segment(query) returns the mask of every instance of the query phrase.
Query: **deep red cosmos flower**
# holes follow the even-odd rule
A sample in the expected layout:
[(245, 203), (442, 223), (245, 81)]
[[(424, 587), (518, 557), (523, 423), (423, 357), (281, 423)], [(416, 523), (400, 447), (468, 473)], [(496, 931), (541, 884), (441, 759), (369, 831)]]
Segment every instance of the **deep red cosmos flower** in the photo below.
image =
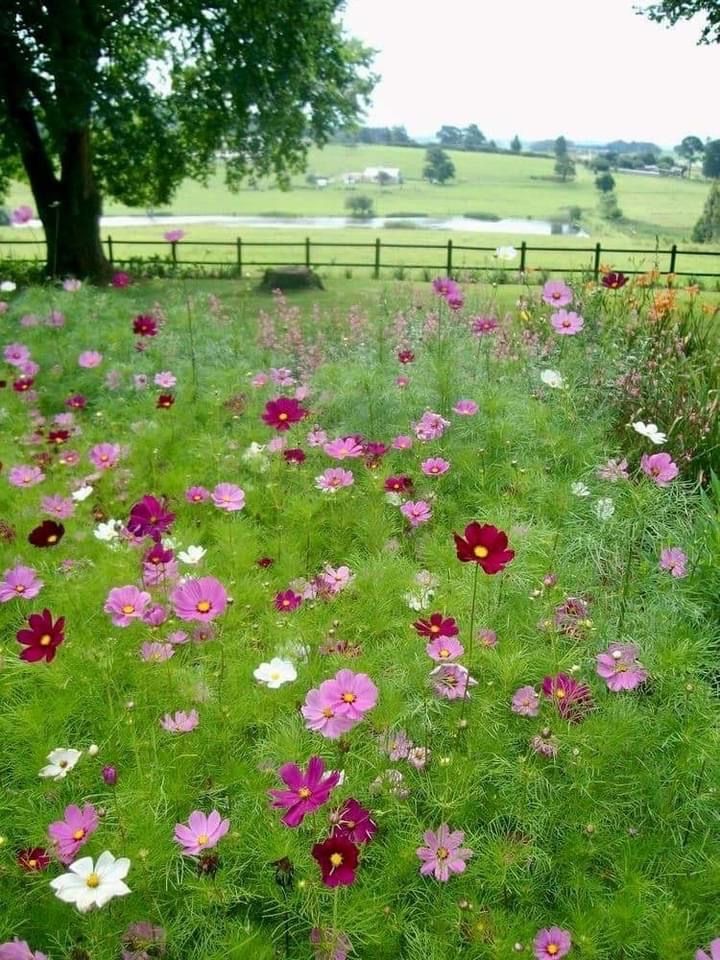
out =
[(311, 851), (321, 870), (323, 883), (330, 888), (345, 885), (351, 885), (355, 879), (355, 873), (358, 863), (358, 848), (344, 836), (335, 836), (314, 845)]
[(156, 566), (161, 566), (169, 564), (173, 559), (174, 555), (172, 550), (164, 548), (161, 543), (157, 542), (153, 546), (145, 555), (144, 562)]
[(34, 378), (21, 376), (13, 382), (12, 386), (14, 391), (19, 393), (28, 391), (34, 386)]
[(51, 861), (50, 856), (45, 848), (37, 847), (22, 850), (17, 853), (16, 860), (17, 865), (23, 870), (27, 872), (32, 872), (45, 870), (49, 865)]
[(38, 526), (32, 530), (28, 537), (28, 541), (33, 545), (37, 547), (44, 548), (56, 546), (63, 537), (65, 530), (63, 524), (50, 520), (45, 520)]
[(628, 277), (621, 272), (616, 272), (612, 271), (604, 275), (601, 280), (601, 284), (608, 289), (621, 289), (628, 281)]
[(175, 402), (175, 397), (171, 394), (160, 394), (157, 399), (156, 403), (156, 407), (162, 409), (167, 409), (173, 406)]
[(384, 489), (388, 492), (410, 492), (413, 487), (413, 481), (409, 476), (403, 475), (394, 475), (387, 478), (384, 485)]
[(74, 394), (67, 398), (65, 402), (67, 406), (73, 409), (84, 409), (87, 405), (87, 398), (81, 394)]
[(44, 659), (49, 663), (54, 659), (57, 647), (64, 641), (65, 618), (60, 616), (54, 624), (51, 612), (46, 608), (40, 613), (34, 613), (27, 616), (29, 627), (16, 632), (16, 640), (27, 648), (20, 653), (20, 658), (28, 662), (34, 662)]
[(287, 431), (292, 424), (299, 422), (308, 415), (308, 411), (302, 407), (298, 400), (281, 396), (266, 403), (265, 410), (261, 418), (265, 423), (279, 431)]
[(299, 464), (304, 462), (307, 456), (301, 448), (291, 448), (283, 451), (283, 457), (287, 463), (292, 463)]
[(271, 566), (274, 562), (273, 558), (267, 556), (263, 556), (256, 561), (257, 565), (262, 568), (267, 568)]
[(59, 430), (50, 431), (47, 438), (47, 442), (55, 445), (60, 446), (67, 442), (70, 436), (70, 434), (68, 430), (61, 429)]
[(506, 565), (511, 562), (515, 555), (514, 551), (508, 548), (508, 542), (507, 535), (494, 526), (473, 521), (464, 530), (464, 539), (457, 534), (453, 534), (455, 540), (457, 556), (461, 562), (476, 562), (486, 574), (495, 574), (503, 570)]
[(158, 541), (162, 534), (167, 532), (175, 519), (175, 514), (167, 510), (165, 502), (151, 495), (146, 495), (132, 506), (127, 526), (129, 531), (136, 537), (149, 536)]
[(397, 356), (398, 361), (402, 364), (407, 364), (411, 363), (415, 359), (415, 355), (413, 351), (409, 349), (406, 349), (398, 351)]
[(419, 635), (428, 637), (432, 639), (440, 637), (453, 637), (458, 635), (459, 631), (455, 619), (451, 617), (445, 619), (441, 613), (434, 613), (426, 620), (420, 619), (412, 624)]
[(292, 590), (288, 590), (283, 592), (279, 592), (274, 599), (274, 605), (276, 609), (282, 612), (291, 612), (295, 610), (302, 604), (303, 600), (302, 596), (296, 593)]
[(363, 444), (363, 448), (364, 455), (368, 458), (378, 461), (391, 449), (385, 443), (373, 441), (368, 441)]
[(135, 317), (133, 324), (133, 332), (139, 336), (150, 337), (156, 336), (158, 331), (157, 321), (153, 316), (141, 314)]
[(586, 685), (563, 673), (559, 673), (555, 676), (546, 676), (543, 681), (542, 690), (546, 697), (553, 700), (561, 716), (566, 719), (573, 722), (579, 722), (593, 706), (590, 688)]
[(377, 832), (377, 826), (369, 811), (353, 798), (348, 798), (340, 809), (331, 815), (330, 820), (333, 825), (332, 838), (344, 837), (357, 845), (369, 842)]

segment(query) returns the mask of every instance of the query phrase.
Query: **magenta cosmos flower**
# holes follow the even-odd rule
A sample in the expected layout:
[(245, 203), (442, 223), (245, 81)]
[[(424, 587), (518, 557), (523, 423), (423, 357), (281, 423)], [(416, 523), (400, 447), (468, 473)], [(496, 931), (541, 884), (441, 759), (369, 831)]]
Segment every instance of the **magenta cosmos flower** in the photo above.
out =
[(418, 857), (422, 862), (420, 869), (421, 875), (434, 874), (435, 878), (442, 882), (447, 882), (451, 874), (464, 873), (466, 866), (466, 861), (474, 855), (471, 849), (462, 847), (465, 836), (463, 831), (450, 831), (447, 824), (442, 824), (436, 832), (427, 831), (424, 835), (425, 846), (417, 848), (416, 852)]
[[(669, 572), (674, 578), (684, 578), (687, 574), (686, 564), (688, 558), (681, 548), (677, 547), (669, 547), (662, 550), (660, 556), (659, 565), (659, 569)], [(0, 600), (3, 598), (0, 594)]]
[(190, 732), (199, 725), (199, 717), (195, 709), (188, 712), (182, 711), (176, 711), (173, 715), (165, 714), (160, 723), (164, 730), (173, 733), (183, 733)]
[(245, 492), (239, 487), (230, 483), (219, 483), (212, 492), (211, 498), (215, 506), (228, 512), (233, 512), (242, 510), (245, 505)]
[(20, 659), (29, 662), (37, 662), (43, 659), (49, 664), (54, 658), (58, 648), (64, 641), (65, 617), (60, 617), (54, 621), (50, 610), (46, 608), (40, 613), (30, 614), (27, 619), (28, 627), (18, 631), (16, 635), (17, 641), (26, 648), (20, 653)]
[(28, 223), (33, 217), (33, 211), (31, 207), (27, 205), (20, 205), (12, 211), (10, 218), (12, 225), (23, 225)]
[(338, 438), (325, 443), (323, 447), (324, 452), (333, 459), (342, 460), (348, 458), (357, 458), (362, 457), (364, 452), (363, 447), (356, 437), (352, 436), (342, 438)]
[(414, 426), (416, 437), (423, 442), (427, 442), (431, 440), (438, 439), (444, 434), (446, 428), (450, 426), (450, 422), (437, 413), (431, 411), (427, 411)]
[(281, 821), (287, 826), (293, 828), (301, 824), (305, 816), (315, 811), (328, 801), (331, 792), (340, 780), (340, 772), (334, 771), (325, 774), (325, 762), (319, 757), (313, 756), (309, 760), (306, 774), (295, 763), (288, 763), (279, 768), (278, 775), (289, 789), (285, 790), (272, 789), (267, 792), (273, 799), (272, 806), (277, 809), (287, 810)]
[(195, 504), (207, 501), (211, 496), (210, 492), (204, 487), (196, 485), (188, 488), (185, 492), (185, 500), (190, 503)]
[(644, 454), (641, 459), (641, 468), (645, 474), (649, 477), (660, 487), (666, 487), (679, 475), (679, 469), (669, 454), (664, 452), (650, 455)]
[(54, 844), (57, 856), (61, 863), (66, 864), (73, 862), (76, 854), (97, 828), (99, 822), (97, 812), (92, 804), (85, 804), (82, 809), (75, 805), (69, 805), (64, 812), (64, 819), (50, 824), (48, 828), (48, 833)]
[(571, 303), (573, 299), (573, 292), (563, 281), (551, 280), (545, 283), (542, 294), (542, 299), (545, 303), (555, 307), (563, 307)]
[(120, 627), (128, 627), (134, 620), (141, 619), (152, 598), (148, 592), (141, 591), (133, 585), (127, 585), (122, 587), (112, 588), (107, 596), (103, 611), (110, 614), (113, 624)]
[(440, 457), (432, 457), (421, 462), (421, 469), (424, 474), (428, 476), (436, 476), (446, 473), (450, 468), (450, 463), (446, 460)]
[(265, 423), (279, 431), (289, 430), (292, 424), (299, 422), (308, 415), (308, 411), (300, 405), (296, 398), (279, 397), (267, 402), (261, 418)]
[(119, 444), (106, 443), (102, 443), (94, 446), (89, 453), (89, 459), (97, 469), (110, 469), (117, 465), (121, 455), (121, 448)]
[(39, 467), (27, 465), (19, 465), (11, 468), (8, 473), (8, 482), (13, 486), (20, 488), (27, 488), (35, 486), (44, 480), (45, 476)]
[(336, 837), (341, 836), (358, 845), (370, 842), (377, 832), (377, 826), (371, 815), (370, 811), (366, 809), (354, 798), (348, 798), (340, 809), (330, 815), (330, 820), (333, 825), (332, 836)]
[(213, 620), (224, 612), (227, 606), (227, 594), (222, 584), (214, 577), (207, 576), (201, 578), (189, 579), (174, 589), (170, 596), (170, 600), (177, 616), (183, 620), (196, 620), (204, 622)]
[(560, 960), (568, 954), (572, 946), (570, 933), (557, 927), (551, 927), (539, 931), (533, 942), (533, 949), (536, 960)]
[(13, 568), (6, 570), (0, 583), (0, 603), (6, 603), (13, 599), (31, 599), (38, 595), (43, 585), (43, 581), (38, 578), (36, 572), (32, 567), (18, 565)]
[(486, 336), (496, 332), (499, 326), (498, 320), (494, 317), (490, 316), (478, 316), (471, 319), (471, 332), (478, 337)]
[(546, 676), (543, 681), (542, 689), (545, 696), (553, 700), (561, 716), (568, 720), (576, 722), (580, 720), (592, 706), (592, 700), (590, 690), (588, 686), (563, 673), (553, 676)]
[(367, 674), (354, 672), (348, 669), (341, 669), (335, 677), (322, 683), (319, 689), (327, 700), (331, 708), (337, 715), (347, 717), (354, 722), (358, 722), (362, 720), (366, 712), (375, 707), (378, 696), (378, 689)]
[(342, 468), (329, 468), (322, 474), (315, 478), (315, 484), (318, 489), (325, 493), (333, 494), (342, 488), (351, 486), (354, 482), (354, 476), (351, 472)]
[(355, 877), (355, 871), (358, 865), (358, 849), (353, 843), (343, 836), (333, 836), (320, 843), (316, 843), (312, 848), (311, 853), (321, 869), (322, 879), (325, 886), (334, 887), (353, 884)]
[(429, 521), (432, 516), (430, 504), (423, 500), (419, 501), (409, 501), (405, 503), (400, 507), (400, 511), (408, 521), (413, 528)]
[(129, 531), (136, 537), (142, 537), (149, 536), (158, 541), (163, 533), (167, 532), (175, 519), (175, 514), (167, 510), (166, 503), (151, 495), (145, 495), (132, 506), (127, 526)]
[[(710, 954), (700, 949), (696, 951), (695, 960), (720, 960), (720, 938), (715, 938), (709, 945)], [(2, 955), (0, 953), (0, 960)]]
[(637, 661), (638, 649), (634, 644), (612, 643), (606, 651), (597, 655), (597, 674), (604, 679), (609, 689), (614, 692), (626, 690), (633, 690), (647, 679), (648, 671)]
[(584, 319), (576, 313), (560, 310), (551, 317), (551, 324), (557, 333), (561, 335), (574, 335), (580, 332), (584, 326)]
[(214, 847), (227, 834), (230, 824), (228, 819), (223, 819), (218, 811), (214, 810), (208, 815), (196, 810), (191, 813), (188, 820), (188, 824), (176, 824), (174, 838), (177, 843), (181, 845), (183, 855), (192, 856)]
[(278, 593), (275, 597), (273, 602), (276, 609), (285, 613), (293, 612), (300, 607), (303, 601), (303, 597), (290, 589)]

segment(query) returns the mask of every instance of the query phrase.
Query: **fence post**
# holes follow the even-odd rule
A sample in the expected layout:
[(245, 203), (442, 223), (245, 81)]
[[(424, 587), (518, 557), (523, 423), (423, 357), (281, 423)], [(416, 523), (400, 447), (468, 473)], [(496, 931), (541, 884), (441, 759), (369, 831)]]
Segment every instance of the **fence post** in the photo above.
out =
[(173, 266), (177, 266), (177, 241), (171, 241), (171, 255)]
[(311, 256), (310, 252), (311, 248), (311, 242), (309, 237), (305, 237), (305, 265), (307, 269), (310, 269), (311, 261)]
[(677, 254), (677, 245), (673, 242), (670, 252), (670, 258), (669, 273), (673, 274), (675, 273)]
[(599, 276), (600, 265), (601, 255), (601, 243), (597, 242), (595, 246), (594, 263), (593, 268), (593, 272), (594, 280), (597, 281)]
[(527, 243), (523, 240), (520, 246), (520, 263), (519, 270), (521, 273), (525, 271), (526, 263)]
[(451, 277), (452, 273), (452, 257), (453, 243), (452, 239), (448, 239), (447, 250), (446, 273), (447, 277)]
[(375, 241), (374, 271), (374, 278), (379, 280), (380, 273), (381, 251), (381, 240), (378, 236)]
[(240, 237), (237, 237), (236, 240), (237, 262), (237, 266), (240, 276), (242, 276), (243, 263), (242, 254), (242, 241)]
[(107, 238), (108, 255), (108, 259), (111, 266), (115, 265), (114, 264), (113, 243), (112, 238), (109, 234)]

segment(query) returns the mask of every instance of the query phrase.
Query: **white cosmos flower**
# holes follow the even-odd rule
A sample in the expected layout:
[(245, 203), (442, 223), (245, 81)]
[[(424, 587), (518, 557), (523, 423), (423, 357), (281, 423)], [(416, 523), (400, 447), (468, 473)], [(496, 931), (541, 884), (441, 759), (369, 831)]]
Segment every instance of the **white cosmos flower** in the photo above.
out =
[(4, 293), (7, 292), (12, 292), (16, 290), (16, 284), (12, 281), (2, 281), (0, 284), (0, 291)]
[(667, 438), (666, 434), (659, 430), (656, 424), (652, 423), (645, 424), (641, 421), (631, 423), (633, 428), (638, 434), (650, 440), (653, 444), (660, 445), (664, 443)]
[(541, 372), (540, 377), (543, 383), (554, 389), (563, 389), (566, 385), (564, 379), (559, 371), (551, 369), (546, 369)]
[(87, 499), (92, 493), (94, 488), (90, 485), (84, 485), (76, 490), (71, 494), (73, 501), (78, 503)]
[(268, 663), (262, 663), (252, 672), (255, 679), (264, 684), (271, 689), (277, 689), (285, 683), (293, 681), (297, 679), (297, 673), (295, 668), (291, 661), (275, 657)]
[(403, 502), (403, 496), (398, 492), (394, 491), (390, 491), (385, 494), (385, 498), (386, 502), (392, 505), (396, 506), (400, 506)]
[(404, 598), (410, 609), (419, 612), (428, 608), (434, 596), (435, 591), (429, 588), (420, 590), (416, 593), (407, 593)]
[(496, 258), (503, 260), (513, 260), (517, 255), (517, 249), (510, 245), (508, 246), (501, 246), (496, 249)]
[(118, 539), (119, 535), (119, 530), (122, 525), (120, 520), (111, 519), (106, 522), (98, 524), (94, 531), (94, 536), (101, 541), (110, 543)]
[(587, 485), (581, 482), (574, 482), (571, 486), (571, 491), (575, 496), (580, 497), (586, 497), (590, 496), (590, 490)]
[(194, 545), (190, 545), (187, 549), (178, 553), (178, 559), (182, 562), (189, 565), (197, 565), (203, 558), (206, 554), (206, 549), (201, 546)]
[(610, 498), (600, 498), (594, 505), (594, 511), (598, 519), (602, 521), (606, 521), (612, 517), (615, 511), (615, 506), (613, 500)]
[(128, 895), (131, 891), (124, 882), (130, 867), (130, 860), (126, 858), (115, 858), (108, 850), (100, 855), (94, 864), (92, 857), (84, 857), (71, 864), (68, 872), (51, 881), (50, 885), (60, 900), (74, 904), (81, 913), (87, 912), (93, 907), (101, 907), (115, 897)]
[(45, 778), (51, 778), (57, 781), (64, 779), (69, 771), (73, 769), (83, 752), (74, 749), (56, 748), (47, 756), (48, 764), (39, 771), (39, 776)]

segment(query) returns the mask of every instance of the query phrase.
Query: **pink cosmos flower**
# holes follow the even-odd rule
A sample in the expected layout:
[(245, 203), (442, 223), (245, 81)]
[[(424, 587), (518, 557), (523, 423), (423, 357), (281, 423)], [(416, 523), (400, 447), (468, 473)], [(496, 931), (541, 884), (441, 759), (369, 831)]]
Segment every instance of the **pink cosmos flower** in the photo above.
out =
[(441, 635), (428, 642), (425, 649), (428, 655), (434, 660), (438, 662), (446, 662), (455, 660), (464, 654), (464, 646), (454, 636), (443, 636)]
[(214, 810), (208, 815), (196, 810), (190, 814), (187, 825), (183, 824), (176, 824), (174, 836), (175, 841), (181, 846), (183, 855), (193, 856), (213, 847), (228, 833), (230, 823), (228, 819), (223, 819), (218, 811)]
[(111, 287), (118, 289), (123, 289), (128, 287), (132, 282), (129, 273), (122, 271), (116, 271), (111, 278)]
[(45, 479), (45, 475), (38, 467), (27, 465), (21, 465), (10, 468), (8, 475), (8, 481), (12, 486), (26, 488), (34, 486), (41, 482)]
[(557, 333), (561, 335), (574, 335), (580, 332), (584, 326), (584, 319), (576, 313), (560, 310), (551, 316), (551, 324)]
[(146, 608), (152, 599), (149, 593), (142, 591), (132, 585), (112, 588), (108, 594), (103, 610), (111, 615), (113, 624), (120, 627), (127, 627), (135, 620), (141, 619)]
[(432, 513), (430, 505), (425, 501), (421, 500), (416, 502), (408, 501), (400, 506), (400, 511), (406, 518), (412, 527), (416, 527), (431, 520)]
[(628, 465), (627, 460), (623, 458), (623, 460), (611, 459), (597, 469), (597, 475), (599, 478), (613, 483), (622, 480), (628, 479)]
[(95, 445), (90, 451), (89, 456), (90, 460), (96, 468), (104, 470), (110, 469), (116, 466), (119, 461), (122, 451), (120, 445), (106, 442)]
[(169, 243), (176, 243), (183, 239), (186, 234), (184, 230), (180, 229), (173, 229), (167, 231), (163, 234), (163, 238)]
[(234, 512), (242, 510), (245, 505), (245, 492), (239, 487), (230, 483), (218, 483), (211, 494), (211, 498), (215, 506), (227, 512)]
[(47, 955), (38, 951), (32, 951), (27, 942), (16, 939), (0, 944), (0, 960), (48, 960)]
[(451, 874), (464, 872), (466, 865), (466, 861), (474, 855), (471, 849), (461, 847), (465, 837), (464, 831), (450, 831), (448, 825), (443, 822), (436, 832), (427, 831), (424, 835), (425, 846), (417, 848), (416, 853), (422, 864), (420, 871), (421, 875), (433, 874), (438, 881), (447, 882)]
[(175, 651), (173, 644), (168, 642), (164, 643), (158, 642), (147, 642), (142, 645), (140, 653), (142, 660), (146, 662), (158, 663), (163, 662), (169, 659), (174, 655)]
[(475, 336), (480, 337), (492, 334), (496, 332), (499, 326), (498, 321), (495, 317), (489, 316), (478, 316), (471, 319), (471, 331)]
[(16, 367), (21, 367), (30, 360), (30, 351), (28, 347), (23, 344), (17, 343), (13, 343), (4, 348), (3, 355), (5, 361), (9, 364)]
[(395, 762), (401, 759), (405, 759), (413, 745), (404, 730), (400, 730), (393, 732), (389, 732), (383, 739), (382, 744), (383, 748), (387, 753), (391, 761)]
[(357, 722), (348, 716), (338, 714), (333, 705), (333, 698), (321, 684), (321, 688), (312, 688), (307, 694), (301, 712), (306, 722), (306, 727), (310, 730), (321, 733), (325, 737), (329, 739), (336, 739), (351, 729)]
[(186, 733), (191, 731), (199, 725), (199, 717), (195, 709), (188, 712), (182, 711), (176, 711), (174, 715), (165, 714), (160, 723), (164, 730), (173, 733)]
[(177, 377), (169, 371), (158, 372), (154, 377), (154, 384), (165, 389), (169, 389), (173, 387), (177, 384)]
[(268, 375), (263, 372), (259, 372), (251, 378), (251, 385), (256, 388), (260, 388), (266, 385), (269, 381)]
[(278, 775), (289, 789), (285, 790), (272, 789), (267, 792), (273, 799), (272, 807), (278, 809), (287, 810), (281, 821), (287, 826), (293, 828), (301, 824), (305, 816), (313, 812), (328, 801), (331, 792), (340, 780), (340, 772), (336, 771), (325, 772), (325, 762), (319, 757), (313, 756), (309, 760), (306, 774), (295, 763), (287, 763), (278, 769)]
[(309, 938), (314, 951), (314, 960), (347, 960), (351, 950), (352, 945), (346, 933), (326, 928), (313, 927)]
[(496, 631), (484, 628), (477, 631), (477, 638), (481, 645), (487, 648), (494, 648), (498, 643)]
[(278, 453), (283, 451), (287, 445), (287, 440), (281, 436), (276, 436), (269, 440), (266, 446), (268, 453)]
[(428, 410), (414, 426), (415, 433), (418, 439), (424, 442), (440, 438), (443, 434), (446, 428), (450, 426), (450, 422), (438, 414)]
[(23, 225), (28, 223), (34, 216), (32, 208), (27, 205), (20, 205), (11, 212), (10, 220), (13, 225)]
[(227, 606), (227, 594), (222, 584), (215, 577), (207, 576), (202, 578), (190, 579), (175, 588), (169, 597), (177, 616), (183, 620), (195, 620), (203, 622), (211, 621), (223, 613)]
[(455, 292), (451, 293), (446, 296), (446, 302), (449, 308), (454, 311), (460, 310), (464, 304), (464, 294), (459, 289)]
[(421, 469), (424, 474), (430, 476), (436, 476), (446, 473), (450, 467), (450, 463), (446, 460), (440, 457), (436, 457), (432, 458), (428, 458), (421, 463)]
[(201, 486), (196, 485), (188, 488), (185, 492), (185, 500), (190, 503), (194, 504), (204, 502), (210, 499), (211, 495), (207, 489)]
[(85, 351), (80, 353), (78, 359), (78, 363), (81, 368), (88, 369), (96, 368), (102, 363), (103, 355), (97, 351)]
[(41, 506), (44, 512), (56, 518), (62, 519), (66, 519), (72, 516), (76, 510), (72, 499), (63, 497), (59, 495), (45, 496), (41, 501)]
[(512, 703), (511, 708), (513, 712), (523, 716), (534, 717), (539, 714), (540, 706), (540, 701), (538, 692), (531, 686), (523, 686), (516, 691), (512, 699)]
[(345, 565), (335, 568), (327, 565), (320, 576), (324, 590), (332, 594), (336, 594), (342, 591), (353, 579), (353, 574), (349, 567)]
[(54, 328), (62, 328), (65, 323), (65, 316), (60, 310), (51, 310), (46, 321), (47, 326)]
[(458, 663), (443, 663), (437, 667), (430, 673), (430, 677), (433, 690), (437, 696), (451, 700), (459, 699), (465, 697), (467, 688), (477, 685), (477, 681), (469, 675), (468, 669)]
[(292, 375), (292, 371), (286, 368), (271, 368), (270, 373), (270, 379), (276, 384), (280, 386), (291, 386), (295, 384), (295, 379)]
[(677, 547), (663, 548), (660, 555), (659, 569), (669, 572), (674, 578), (684, 578), (687, 574), (686, 564), (688, 558), (681, 548)]
[(274, 599), (274, 605), (277, 610), (286, 613), (292, 612), (300, 607), (303, 601), (303, 597), (292, 590), (287, 590), (278, 593)]
[(677, 477), (679, 473), (679, 469), (669, 454), (664, 452), (650, 455), (644, 454), (641, 459), (641, 468), (645, 474), (649, 477), (660, 487), (666, 487), (670, 485), (671, 481)]
[(536, 960), (560, 960), (568, 954), (572, 945), (570, 933), (557, 927), (540, 930), (533, 941), (533, 949)]
[[(715, 938), (709, 945), (710, 954), (706, 953), (705, 951), (700, 949), (696, 951), (695, 960), (720, 960), (720, 938)], [(2, 960), (2, 956), (0, 953), (0, 960)]]
[[(167, 608), (161, 604), (154, 604), (143, 615), (143, 622), (152, 627), (156, 627), (162, 625), (167, 620), (169, 612)], [(176, 568), (172, 576), (176, 576)]]
[(405, 375), (401, 375), (396, 377), (394, 382), (396, 386), (402, 389), (406, 388), (411, 382), (409, 377)]
[(334, 494), (341, 488), (353, 485), (354, 481), (354, 476), (351, 472), (342, 468), (329, 468), (322, 474), (315, 478), (315, 484), (318, 489), (325, 493)]
[(85, 804), (82, 809), (75, 805), (69, 805), (64, 812), (64, 819), (50, 824), (48, 828), (48, 833), (54, 844), (57, 856), (61, 863), (66, 864), (73, 862), (78, 851), (97, 828), (99, 822), (96, 810), (91, 804)]
[(571, 303), (573, 299), (573, 292), (563, 281), (551, 280), (545, 283), (542, 294), (542, 299), (545, 303), (555, 307), (564, 307)]
[(399, 435), (393, 439), (391, 446), (396, 450), (406, 450), (411, 449), (413, 442), (412, 437), (405, 435)]
[(597, 655), (597, 674), (604, 679), (609, 689), (614, 692), (626, 690), (633, 690), (648, 678), (648, 672), (637, 660), (638, 650), (637, 646), (633, 644), (612, 643), (606, 651)]
[(470, 416), (474, 415), (478, 412), (479, 408), (478, 404), (475, 401), (467, 399), (459, 400), (453, 408), (454, 412), (460, 415)]
[(341, 460), (348, 458), (357, 458), (363, 455), (363, 446), (359, 443), (355, 437), (349, 436), (350, 437), (340, 438), (327, 442), (323, 445), (323, 449), (326, 454), (334, 459)]
[(311, 431), (307, 434), (306, 441), (310, 447), (319, 447), (324, 445), (327, 441), (327, 433), (316, 424)]
[(323, 682), (319, 689), (328, 702), (331, 708), (337, 715), (350, 718), (354, 723), (362, 720), (365, 713), (374, 708), (377, 702), (378, 694), (377, 688), (367, 674), (354, 672), (348, 669), (341, 669), (334, 678)]
[(15, 599), (32, 599), (38, 595), (43, 585), (43, 581), (38, 578), (36, 572), (32, 567), (18, 565), (13, 568), (6, 570), (0, 583), (0, 603), (5, 603)]

